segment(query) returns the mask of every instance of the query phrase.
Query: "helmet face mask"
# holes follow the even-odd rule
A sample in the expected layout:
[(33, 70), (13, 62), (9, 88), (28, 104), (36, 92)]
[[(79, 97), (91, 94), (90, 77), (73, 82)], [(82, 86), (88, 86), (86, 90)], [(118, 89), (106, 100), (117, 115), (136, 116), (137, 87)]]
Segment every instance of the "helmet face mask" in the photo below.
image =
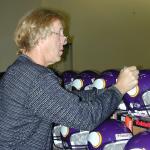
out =
[(89, 131), (81, 131), (76, 134), (73, 134), (70, 138), (71, 144), (73, 149), (74, 148), (83, 148), (87, 147), (87, 140), (89, 133)]
[[(145, 92), (145, 93), (143, 93), (142, 98), (144, 103), (144, 108), (148, 114), (148, 116), (150, 116), (150, 90)], [(146, 109), (145, 108), (146, 108)]]
[(61, 125), (55, 125), (53, 128), (53, 143), (55, 147), (59, 148), (63, 148), (61, 137), (60, 131), (61, 127)]
[(132, 112), (131, 113), (136, 115), (138, 116), (149, 117), (150, 115), (150, 70), (140, 70), (139, 75), (138, 85), (133, 89), (126, 93), (123, 98), (124, 102), (125, 103), (128, 110)]
[(80, 149), (82, 150), (87, 148), (87, 140), (89, 133), (89, 131), (82, 131), (72, 128), (70, 128), (63, 126), (61, 128), (61, 137), (63, 142), (61, 143), (63, 143), (63, 147), (67, 149), (69, 148), (70, 149)]
[(115, 143), (111, 143), (105, 146), (104, 146), (103, 150), (123, 150), (124, 148), (124, 147), (128, 141), (129, 140), (125, 140), (123, 141), (119, 141)]

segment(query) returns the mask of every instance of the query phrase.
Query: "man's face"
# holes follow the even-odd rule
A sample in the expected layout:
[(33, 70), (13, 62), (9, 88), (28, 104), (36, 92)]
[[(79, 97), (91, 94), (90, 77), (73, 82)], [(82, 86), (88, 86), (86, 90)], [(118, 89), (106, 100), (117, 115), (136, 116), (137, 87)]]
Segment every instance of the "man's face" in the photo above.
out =
[(52, 23), (51, 28), (51, 34), (45, 39), (40, 41), (40, 47), (44, 61), (46, 65), (47, 66), (51, 64), (53, 64), (60, 61), (61, 59), (61, 57), (63, 53), (64, 48), (63, 47), (66, 43), (67, 45), (67, 39), (64, 35), (63, 32), (63, 28), (62, 24), (60, 20), (56, 20)]

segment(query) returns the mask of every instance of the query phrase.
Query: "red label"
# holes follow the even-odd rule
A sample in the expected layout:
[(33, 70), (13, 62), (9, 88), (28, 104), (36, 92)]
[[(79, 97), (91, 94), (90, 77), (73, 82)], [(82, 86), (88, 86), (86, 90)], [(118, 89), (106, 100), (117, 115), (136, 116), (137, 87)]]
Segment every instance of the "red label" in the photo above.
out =
[(133, 130), (133, 123), (132, 118), (131, 118), (128, 116), (126, 116), (125, 119), (125, 124), (132, 132)]
[(146, 122), (138, 120), (135, 121), (135, 125), (137, 125), (143, 127), (150, 128), (150, 122)]

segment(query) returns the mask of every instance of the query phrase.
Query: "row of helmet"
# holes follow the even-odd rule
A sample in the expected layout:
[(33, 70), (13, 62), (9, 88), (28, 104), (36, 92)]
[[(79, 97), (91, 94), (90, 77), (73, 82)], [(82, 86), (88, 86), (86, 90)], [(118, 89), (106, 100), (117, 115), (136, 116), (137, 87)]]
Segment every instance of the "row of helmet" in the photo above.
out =
[(60, 131), (60, 137), (62, 141), (61, 149), (83, 150), (150, 150), (150, 145), (149, 141), (150, 137), (150, 131), (145, 131), (141, 132), (136, 135), (133, 135), (131, 131), (127, 128), (123, 122), (113, 119), (107, 119), (105, 121), (92, 131), (88, 132), (89, 131), (83, 131), (77, 130), (73, 128), (69, 128), (64, 126), (61, 126)]
[(113, 84), (115, 84), (119, 72), (116, 70), (108, 70), (103, 72), (99, 74), (93, 71), (85, 70), (87, 71), (80, 72), (82, 73), (77, 73), (73, 71), (66, 71), (62, 74), (62, 78), (64, 86), (67, 90), (91, 90), (92, 88), (103, 89), (112, 85)]
[[(68, 90), (70, 91), (75, 90), (91, 90), (94, 88), (101, 90), (107, 88), (108, 88), (117, 82), (118, 74), (119, 76), (119, 71), (115, 69), (110, 69), (112, 70), (106, 70), (100, 73), (95, 73), (97, 72), (87, 70), (80, 73), (77, 73), (73, 71), (65, 71), (62, 75), (63, 86)], [(120, 109), (129, 111), (134, 114), (141, 116), (145, 116), (149, 117), (150, 115), (150, 70), (140, 70), (139, 73), (138, 85), (137, 86), (126, 93), (123, 98), (123, 104), (120, 105), (119, 108)]]
[[(71, 128), (69, 129), (68, 127), (68, 132), (64, 132), (64, 130), (67, 131), (65, 126), (61, 128), (61, 133), (63, 137), (63, 140), (66, 141), (66, 142), (71, 149), (80, 149), (82, 145), (82, 149), (97, 150), (123, 150), (123, 149), (127, 142), (132, 136), (132, 134), (130, 130), (125, 126), (125, 124), (119, 121), (113, 119), (109, 119), (105, 121), (92, 131), (90, 132), (78, 131)], [(79, 137), (85, 137), (83, 138), (79, 139), (81, 138)]]
[[(78, 149), (101, 150), (122, 150), (126, 147), (125, 150), (131, 149), (131, 146), (126, 146), (124, 145), (135, 145), (131, 143), (135, 137), (132, 137), (131, 131), (121, 122), (117, 120), (109, 119), (98, 126), (97, 128), (90, 132), (88, 131), (82, 131), (71, 128), (65, 127), (66, 126), (56, 125), (54, 128), (54, 138), (58, 139), (59, 136), (60, 142), (54, 144), (59, 144), (65, 149)], [(91, 71), (84, 71), (80, 73), (77, 73), (73, 71), (65, 71), (62, 75), (63, 86), (69, 91), (76, 90), (91, 90), (94, 88), (101, 90), (108, 88), (117, 82), (118, 74), (119, 76), (119, 71), (114, 69), (110, 69), (112, 70), (108, 70), (98, 73)], [(126, 94), (124, 95), (123, 100), (123, 107), (118, 108), (129, 111), (136, 115), (149, 116), (150, 112), (150, 95), (149, 97), (150, 91), (150, 70), (140, 70), (139, 77), (138, 86), (131, 90)], [(130, 140), (129, 144), (125, 144)], [(148, 134), (149, 136), (149, 131)]]

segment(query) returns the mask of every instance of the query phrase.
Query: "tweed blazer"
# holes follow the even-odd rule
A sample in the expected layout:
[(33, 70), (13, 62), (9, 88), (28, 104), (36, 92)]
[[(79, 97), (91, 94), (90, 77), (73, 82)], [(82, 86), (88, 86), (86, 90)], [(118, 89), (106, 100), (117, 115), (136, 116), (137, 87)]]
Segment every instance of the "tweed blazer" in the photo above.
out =
[(62, 87), (60, 83), (60, 79), (55, 74), (52, 70), (34, 63), (30, 58), (24, 55), (20, 55), (16, 60), (6, 71), (6, 72), (0, 81), (0, 150), (52, 150), (52, 129), (53, 123), (61, 124), (66, 126), (84, 130), (92, 130), (102, 122), (110, 116), (117, 107), (122, 100), (122, 96), (120, 92), (113, 86), (107, 90), (101, 91), (97, 90), (85, 91), (80, 91), (73, 93), (69, 92)]

